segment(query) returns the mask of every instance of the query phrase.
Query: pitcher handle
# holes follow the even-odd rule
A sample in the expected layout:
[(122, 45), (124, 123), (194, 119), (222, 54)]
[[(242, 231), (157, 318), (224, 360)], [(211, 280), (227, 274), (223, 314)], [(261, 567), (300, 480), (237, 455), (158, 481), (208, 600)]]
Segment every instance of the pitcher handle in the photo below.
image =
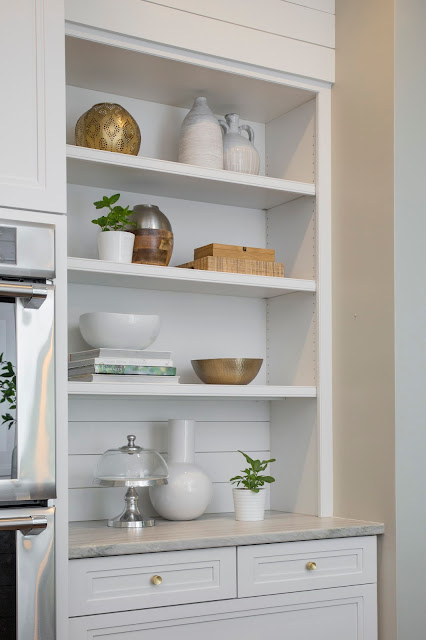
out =
[(229, 131), (229, 127), (225, 120), (221, 120), (223, 119), (218, 119), (219, 124), (223, 131), (225, 135)]
[(250, 126), (246, 124), (242, 124), (244, 125), (239, 126), (239, 131), (246, 131), (248, 135), (249, 140), (253, 145), (254, 143), (254, 132), (251, 126)]

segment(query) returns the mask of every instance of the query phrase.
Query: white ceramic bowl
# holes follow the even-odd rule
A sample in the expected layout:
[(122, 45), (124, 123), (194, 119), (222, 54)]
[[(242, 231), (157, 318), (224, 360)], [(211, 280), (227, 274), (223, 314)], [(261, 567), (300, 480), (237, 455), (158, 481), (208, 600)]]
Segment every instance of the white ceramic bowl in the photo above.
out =
[(102, 312), (92, 312), (81, 315), (79, 321), (80, 330), (84, 339), (91, 347), (96, 348), (135, 349), (136, 350), (145, 349), (153, 343), (159, 334), (160, 326), (160, 319), (158, 315), (144, 315), (126, 314)]

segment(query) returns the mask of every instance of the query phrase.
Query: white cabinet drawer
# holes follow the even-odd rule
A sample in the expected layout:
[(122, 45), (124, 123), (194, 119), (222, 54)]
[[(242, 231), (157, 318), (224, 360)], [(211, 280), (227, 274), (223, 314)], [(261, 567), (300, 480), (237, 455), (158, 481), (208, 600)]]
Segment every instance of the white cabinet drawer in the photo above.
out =
[[(365, 537), (322, 540), (246, 546), (238, 548), (238, 596), (243, 597), (274, 594), (335, 587), (373, 583), (377, 581), (376, 556), (376, 537)], [(312, 570), (309, 563), (315, 563), (316, 569)]]
[[(106, 613), (162, 606), (226, 599), (236, 597), (236, 547), (166, 552), (70, 560), (70, 616)], [(156, 585), (153, 581), (153, 576), (161, 576), (162, 582)]]

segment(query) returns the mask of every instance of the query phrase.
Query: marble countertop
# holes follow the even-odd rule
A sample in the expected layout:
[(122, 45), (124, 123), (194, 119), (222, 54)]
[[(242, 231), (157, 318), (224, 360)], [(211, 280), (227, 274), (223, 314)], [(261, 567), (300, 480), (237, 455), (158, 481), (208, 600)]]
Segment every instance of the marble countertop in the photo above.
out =
[(157, 519), (155, 527), (138, 530), (109, 528), (105, 521), (70, 522), (69, 541), (69, 558), (72, 559), (193, 549), (284, 542), (288, 542), (382, 534), (385, 530), (383, 524), (335, 517), (322, 518), (306, 515), (272, 511), (265, 514), (265, 520), (258, 522), (236, 522), (233, 513), (225, 514), (207, 514), (195, 521), (181, 522), (173, 522)]

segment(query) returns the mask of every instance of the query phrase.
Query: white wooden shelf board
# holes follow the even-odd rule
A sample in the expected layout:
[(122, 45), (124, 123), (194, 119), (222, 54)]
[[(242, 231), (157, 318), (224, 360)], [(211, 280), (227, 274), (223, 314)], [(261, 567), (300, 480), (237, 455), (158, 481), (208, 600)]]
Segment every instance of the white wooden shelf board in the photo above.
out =
[(315, 196), (315, 184), (284, 180), (263, 176), (257, 176), (221, 170), (209, 169), (174, 162), (67, 145), (67, 162), (68, 182), (74, 184), (110, 188), (112, 184), (116, 190), (227, 205), (258, 209), (267, 209), (275, 207), (305, 195)]
[(150, 265), (124, 264), (103, 261), (99, 260), (70, 257), (68, 261), (68, 282), (72, 283), (133, 288), (139, 288), (155, 290), (205, 294), (226, 295), (242, 297), (269, 298), (298, 291), (313, 293), (316, 289), (316, 281), (290, 278), (282, 278), (207, 271)]
[(139, 384), (133, 383), (84, 382), (68, 381), (68, 391), (70, 395), (90, 395), (95, 396), (100, 395), (117, 396), (178, 397), (215, 398), (239, 398), (256, 399), (301, 398), (311, 398), (316, 397), (316, 386), (298, 386), (250, 385), (241, 386), (237, 385), (165, 384), (143, 383)]

